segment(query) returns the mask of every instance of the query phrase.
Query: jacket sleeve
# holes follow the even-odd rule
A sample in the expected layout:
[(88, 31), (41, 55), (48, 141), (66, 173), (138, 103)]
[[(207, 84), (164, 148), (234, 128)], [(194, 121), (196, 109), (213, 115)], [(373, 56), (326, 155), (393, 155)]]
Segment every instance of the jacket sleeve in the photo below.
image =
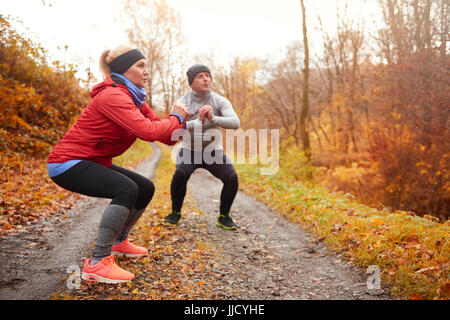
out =
[(97, 101), (96, 106), (98, 111), (104, 116), (129, 132), (146, 141), (158, 141), (172, 145), (178, 141), (172, 141), (171, 137), (173, 132), (182, 127), (177, 117), (171, 116), (166, 119), (162, 120), (154, 113), (146, 103), (142, 106), (142, 112), (136, 107), (129, 96), (125, 93), (119, 90), (107, 90)]
[[(155, 113), (153, 111), (147, 103), (144, 103), (141, 108), (141, 111), (144, 116), (149, 119), (153, 121), (163, 121), (163, 120), (159, 118), (159, 116)], [(171, 136), (167, 138), (168, 137), (161, 139), (156, 140), (170, 146), (176, 144), (179, 140), (179, 134), (173, 134), (173, 132), (177, 131), (178, 130), (182, 130), (179, 128), (172, 132)], [(172, 118), (176, 118), (178, 123), (180, 122), (176, 116), (169, 116), (172, 120)]]

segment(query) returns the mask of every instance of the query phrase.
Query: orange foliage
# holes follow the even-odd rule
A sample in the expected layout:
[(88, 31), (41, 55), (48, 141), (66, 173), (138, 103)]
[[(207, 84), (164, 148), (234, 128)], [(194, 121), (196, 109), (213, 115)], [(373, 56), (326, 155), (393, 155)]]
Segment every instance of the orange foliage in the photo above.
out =
[(403, 64), (381, 67), (377, 76), (379, 84), (372, 97), (374, 102), (373, 106), (378, 116), (372, 127), (372, 143), (369, 149), (371, 155), (378, 165), (378, 172), (383, 175), (385, 187), (383, 203), (397, 209), (410, 210), (422, 214), (431, 214), (446, 220), (450, 215), (450, 137), (448, 127), (450, 93), (446, 80), (449, 76), (449, 69), (450, 59), (438, 59), (425, 55), (415, 55)]
[(79, 86), (73, 66), (61, 66), (58, 61), (49, 66), (45, 59), (45, 51), (13, 30), (9, 22), (5, 17), (0, 15), (0, 124), (0, 153), (2, 165), (9, 166), (9, 162), (14, 153), (22, 158), (29, 156), (45, 157), (51, 148), (64, 134), (74, 117), (78, 115), (87, 102), (88, 96), (87, 91)]
[(88, 101), (89, 96), (87, 90), (80, 87), (75, 76), (75, 68), (70, 65), (63, 66), (56, 62), (50, 65), (46, 62), (44, 49), (18, 34), (12, 27), (8, 19), (0, 14), (0, 190), (0, 233), (8, 232), (25, 223), (29, 223), (42, 216), (57, 212), (74, 198), (67, 192), (58, 187), (51, 181), (46, 172), (46, 158), (50, 150), (60, 139)]
[(45, 159), (38, 160), (30, 158), (22, 165), (6, 170), (0, 171), (0, 186), (2, 191), (0, 194), (0, 236), (6, 235), (15, 231), (20, 230), (22, 226), (32, 224), (38, 221), (39, 218), (44, 217), (57, 216), (61, 217), (80, 197), (78, 194), (72, 193), (61, 188), (52, 182), (47, 173)]
[(346, 86), (341, 86), (328, 102), (320, 105), (320, 113), (312, 115), (313, 163), (326, 168), (320, 171), (320, 179), (330, 188), (352, 193), (362, 202), (372, 205), (382, 204), (396, 210), (412, 211), (421, 216), (432, 215), (446, 221), (450, 216), (450, 133), (448, 129), (448, 121), (450, 114), (450, 92), (448, 84), (450, 60), (449, 56), (441, 56), (431, 52), (414, 53), (397, 63), (373, 65), (365, 71), (366, 80), (356, 79), (364, 84), (365, 90), (353, 96), (351, 102), (345, 92)]

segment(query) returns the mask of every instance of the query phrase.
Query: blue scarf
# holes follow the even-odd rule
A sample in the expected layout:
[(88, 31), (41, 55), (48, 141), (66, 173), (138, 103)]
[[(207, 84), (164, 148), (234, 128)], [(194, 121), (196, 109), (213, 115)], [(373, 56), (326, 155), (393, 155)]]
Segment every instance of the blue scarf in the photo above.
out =
[(116, 76), (123, 80), (129, 91), (132, 97), (134, 104), (140, 108), (145, 101), (146, 96), (146, 92), (144, 88), (139, 88), (124, 76), (120, 74), (114, 73), (111, 74), (115, 76)]

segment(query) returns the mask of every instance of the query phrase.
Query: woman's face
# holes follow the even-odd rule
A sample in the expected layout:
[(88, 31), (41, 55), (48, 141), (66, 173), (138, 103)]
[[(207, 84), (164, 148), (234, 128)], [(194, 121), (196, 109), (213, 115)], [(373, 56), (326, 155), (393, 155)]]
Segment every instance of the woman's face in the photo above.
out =
[(144, 87), (148, 80), (148, 77), (149, 73), (147, 69), (147, 64), (146, 59), (143, 59), (139, 60), (124, 73), (122, 74), (127, 78), (135, 85), (139, 88), (144, 88)]

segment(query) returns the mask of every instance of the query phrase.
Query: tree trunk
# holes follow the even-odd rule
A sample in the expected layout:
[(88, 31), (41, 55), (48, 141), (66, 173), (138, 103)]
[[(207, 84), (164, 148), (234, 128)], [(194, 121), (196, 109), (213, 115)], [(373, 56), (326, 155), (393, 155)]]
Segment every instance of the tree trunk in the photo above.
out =
[(303, 38), (305, 54), (304, 59), (303, 79), (302, 90), (303, 91), (302, 98), (302, 106), (299, 123), (300, 133), (302, 138), (303, 148), (305, 155), (310, 162), (311, 160), (310, 140), (308, 130), (306, 126), (306, 120), (308, 115), (309, 109), (309, 98), (308, 94), (309, 88), (309, 50), (307, 34), (306, 17), (306, 12), (304, 2), (304, 0), (300, 0), (302, 10), (303, 28)]

